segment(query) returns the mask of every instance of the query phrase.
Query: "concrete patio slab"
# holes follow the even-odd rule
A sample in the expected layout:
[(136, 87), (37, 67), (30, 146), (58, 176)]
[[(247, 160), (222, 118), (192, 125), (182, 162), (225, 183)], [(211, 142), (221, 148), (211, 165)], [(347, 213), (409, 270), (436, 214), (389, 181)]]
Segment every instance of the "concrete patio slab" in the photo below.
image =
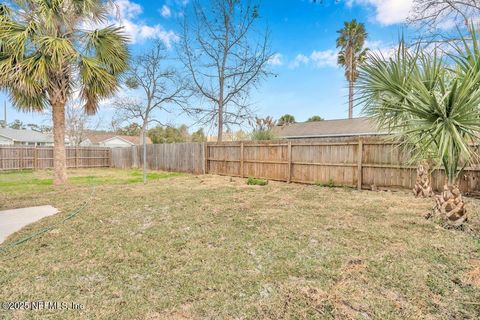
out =
[(25, 226), (41, 219), (44, 217), (53, 215), (59, 212), (59, 210), (50, 205), (45, 205), (43, 206), (31, 207), (7, 210), (0, 211), (0, 244), (11, 234), (21, 229)]

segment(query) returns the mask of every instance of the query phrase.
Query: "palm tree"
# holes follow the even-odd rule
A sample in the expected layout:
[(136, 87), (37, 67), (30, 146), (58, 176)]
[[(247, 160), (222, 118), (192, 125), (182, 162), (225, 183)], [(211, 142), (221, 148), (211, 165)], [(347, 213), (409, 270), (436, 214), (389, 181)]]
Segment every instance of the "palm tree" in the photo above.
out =
[(480, 43), (472, 32), (473, 43), (465, 41), (463, 46), (457, 47), (454, 55), (442, 56), (439, 52), (425, 53), (418, 47), (409, 51), (401, 41), (395, 56), (387, 60), (380, 54), (370, 54), (366, 63), (361, 67), (358, 86), (362, 94), (360, 100), (364, 104), (364, 112), (377, 121), (380, 126), (388, 129), (398, 137), (411, 153), (413, 160), (428, 159), (434, 160), (437, 166), (443, 166), (446, 176), (444, 190), (436, 199), (435, 213), (443, 218), (451, 225), (461, 225), (467, 218), (465, 206), (458, 185), (464, 167), (479, 157), (470, 144), (477, 143), (480, 136)]
[(295, 123), (295, 117), (293, 115), (289, 114), (285, 114), (280, 117), (278, 121), (278, 125), (283, 125)]
[(349, 107), (348, 116), (350, 120), (353, 116), (354, 84), (358, 76), (358, 66), (365, 61), (367, 50), (363, 48), (367, 35), (365, 28), (363, 23), (358, 23), (355, 19), (350, 22), (345, 22), (343, 28), (337, 31), (339, 35), (336, 41), (336, 47), (340, 48), (337, 63), (345, 68), (345, 76), (349, 84)]
[(325, 120), (321, 117), (317, 115), (315, 115), (307, 119), (307, 122), (313, 122), (321, 121)]
[(111, 26), (90, 31), (85, 30), (85, 26), (101, 23), (105, 19), (110, 8), (105, 0), (65, 0), (61, 1), (39, 0), (16, 1), (10, 7), (5, 4), (0, 4), (0, 89), (6, 90), (15, 107), (23, 111), (42, 111), (51, 106), (52, 110), (54, 141), (54, 184), (62, 184), (66, 182), (65, 125), (65, 104), (72, 99), (78, 88), (80, 93), (79, 98), (83, 101), (85, 113), (94, 114), (97, 110), (99, 101), (113, 94), (119, 85), (119, 77), (127, 67), (128, 56), (127, 39), (120, 28)]

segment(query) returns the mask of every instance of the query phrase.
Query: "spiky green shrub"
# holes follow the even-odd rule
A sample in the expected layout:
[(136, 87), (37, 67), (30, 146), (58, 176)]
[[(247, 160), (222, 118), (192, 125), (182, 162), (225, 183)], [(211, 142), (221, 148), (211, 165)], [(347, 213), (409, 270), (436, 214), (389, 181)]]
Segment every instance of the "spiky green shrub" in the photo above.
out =
[(479, 142), (480, 134), (480, 47), (476, 32), (472, 27), (471, 40), (463, 39), (463, 45), (455, 46), (454, 53), (444, 53), (440, 51), (427, 52), (420, 46), (409, 48), (401, 41), (394, 56), (386, 58), (379, 54), (372, 53), (360, 70), (358, 86), (361, 96), (360, 103), (364, 103), (364, 113), (397, 137), (404, 147), (410, 152), (413, 161), (424, 159), (431, 159), (445, 171), (446, 179), (443, 193), (437, 200), (435, 212), (440, 213), (449, 223), (458, 225), (466, 221), (466, 212), (458, 185), (463, 169), (479, 156), (471, 145)]
[(264, 186), (268, 184), (268, 180), (256, 178), (254, 177), (248, 177), (247, 180), (247, 185), (257, 185)]

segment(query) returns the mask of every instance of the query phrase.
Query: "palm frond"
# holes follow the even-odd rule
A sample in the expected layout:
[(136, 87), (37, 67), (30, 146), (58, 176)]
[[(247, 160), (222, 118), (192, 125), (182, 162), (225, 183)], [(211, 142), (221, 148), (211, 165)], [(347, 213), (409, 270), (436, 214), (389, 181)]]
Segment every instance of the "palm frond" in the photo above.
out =
[(476, 71), (477, 65), (473, 61), (480, 58), (472, 58), (472, 50), (466, 49), (458, 52), (454, 60), (457, 64), (457, 68), (449, 68), (441, 54), (435, 51), (431, 54), (425, 54), (419, 48), (407, 49), (401, 40), (394, 57), (387, 59), (378, 55), (370, 54), (365, 64), (361, 67), (358, 85), (361, 95), (360, 102), (364, 104), (364, 113), (373, 118), (378, 124), (397, 136), (411, 150), (413, 159), (418, 159), (431, 157), (444, 166), (450, 183), (455, 182), (464, 166), (478, 156), (470, 144), (479, 142), (480, 134), (480, 75)]
[(87, 50), (94, 53), (96, 58), (109, 68), (113, 74), (120, 73), (126, 70), (128, 66), (129, 53), (125, 45), (129, 38), (122, 32), (122, 28), (110, 26), (103, 29), (94, 30), (86, 35), (86, 44)]
[(88, 114), (95, 114), (98, 108), (98, 102), (102, 99), (112, 95), (118, 89), (118, 79), (106, 69), (104, 67), (102, 62), (97, 58), (81, 56), (80, 70), (82, 89), (81, 95), (83, 100), (85, 101), (85, 109)]
[(340, 49), (337, 58), (337, 64), (341, 65), (345, 67), (345, 77), (350, 81), (356, 81), (358, 76), (358, 65), (365, 61), (367, 49), (363, 48), (367, 35), (363, 23), (359, 23), (355, 20), (352, 21), (344, 23), (344, 28), (336, 32), (340, 34), (339, 35), (336, 41), (336, 47)]
[(10, 16), (12, 11), (11, 10), (7, 5), (2, 3), (1, 5), (0, 3), (0, 16)]
[(59, 99), (63, 103), (69, 99), (75, 87), (79, 86), (86, 103), (86, 112), (93, 113), (98, 109), (98, 101), (114, 93), (119, 83), (119, 78), (128, 65), (128, 39), (120, 28), (112, 26), (86, 34), (82, 27), (86, 23), (91, 22), (96, 23), (105, 18), (111, 6), (110, 0), (71, 0), (67, 1), (57, 0), (15, 0), (15, 8), (18, 12), (13, 13), (5, 4), (0, 5), (0, 89), (6, 90), (17, 108), (24, 110), (40, 110), (46, 106), (46, 102), (53, 103), (52, 99)]
[(42, 36), (35, 39), (40, 47), (39, 51), (41, 51), (43, 55), (47, 56), (55, 67), (58, 67), (69, 64), (76, 58), (77, 53), (70, 39), (66, 38), (62, 38), (50, 36)]

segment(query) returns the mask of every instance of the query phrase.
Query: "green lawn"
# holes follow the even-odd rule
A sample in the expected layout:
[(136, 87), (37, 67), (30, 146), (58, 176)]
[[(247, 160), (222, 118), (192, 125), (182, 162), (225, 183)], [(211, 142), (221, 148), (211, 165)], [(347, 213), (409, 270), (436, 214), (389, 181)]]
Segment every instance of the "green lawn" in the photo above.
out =
[[(143, 171), (139, 170), (130, 170), (106, 169), (95, 170), (87, 169), (73, 169), (69, 171), (70, 175), (69, 184), (76, 185), (118, 184), (126, 184), (143, 182)], [(16, 192), (27, 192), (48, 190), (53, 185), (52, 170), (38, 171), (24, 170), (22, 171), (12, 171), (0, 173), (0, 189), (5, 192), (9, 193)], [(183, 175), (181, 173), (169, 172), (160, 172), (148, 172), (147, 177), (149, 181)]]
[(92, 196), (92, 189), (96, 186), (90, 204), (75, 217), (45, 234), (0, 254), (0, 301), (55, 301), (84, 304), (84, 310), (28, 311), (0, 311), (0, 318), (13, 319), (48, 318), (54, 319), (335, 319), (480, 319), (480, 278), (479, 201), (468, 199), (471, 216), (470, 231), (448, 230), (421, 217), (431, 206), (432, 200), (415, 199), (407, 192), (376, 192), (272, 182), (265, 186), (247, 185), (246, 179), (153, 172), (149, 184), (143, 185), (140, 171), (105, 169), (70, 171), (70, 183), (65, 187), (51, 186), (51, 172), (0, 173), (0, 208), (7, 208), (51, 204), (62, 210), (60, 214), (42, 220), (13, 235), (0, 247), (4, 247), (42, 228), (57, 222)]

